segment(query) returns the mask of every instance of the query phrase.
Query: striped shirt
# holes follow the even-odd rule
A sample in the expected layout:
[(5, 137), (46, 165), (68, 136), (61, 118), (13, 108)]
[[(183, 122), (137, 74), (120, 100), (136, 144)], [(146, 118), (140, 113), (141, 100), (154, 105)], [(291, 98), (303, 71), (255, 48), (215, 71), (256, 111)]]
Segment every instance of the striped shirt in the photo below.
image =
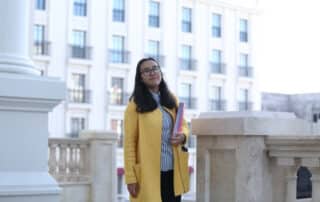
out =
[(172, 118), (168, 112), (160, 105), (160, 94), (151, 92), (153, 96), (153, 97), (157, 103), (159, 108), (162, 113), (162, 128), (161, 147), (161, 171), (164, 171), (173, 170), (173, 155), (172, 146), (170, 142), (171, 133), (172, 133), (173, 122)]

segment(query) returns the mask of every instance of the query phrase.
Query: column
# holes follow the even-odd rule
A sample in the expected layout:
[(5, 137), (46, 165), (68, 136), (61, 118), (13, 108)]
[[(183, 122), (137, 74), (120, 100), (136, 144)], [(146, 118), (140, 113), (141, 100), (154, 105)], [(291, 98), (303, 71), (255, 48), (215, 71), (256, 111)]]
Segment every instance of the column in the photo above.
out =
[(311, 180), (312, 182), (312, 202), (319, 202), (320, 200), (320, 191), (319, 193), (320, 187), (320, 168), (318, 167), (314, 168), (310, 168), (310, 170), (312, 174)]
[(65, 98), (65, 87), (64, 83), (56, 79), (39, 76), (39, 72), (35, 69), (31, 60), (28, 56), (28, 42), (29, 10), (30, 0), (5, 0), (0, 2), (0, 22), (1, 26), (0, 35), (0, 128), (1, 132), (0, 151), (0, 201), (13, 202), (59, 202), (60, 189), (57, 183), (48, 173), (48, 113)]
[(287, 181), (286, 188), (286, 202), (292, 202), (296, 201), (297, 189), (297, 168), (295, 166), (291, 166), (291, 167), (286, 168), (286, 183)]
[(29, 6), (31, 2), (30, 0), (12, 0), (8, 1), (0, 1), (0, 22), (1, 26), (0, 37), (0, 72), (5, 72), (27, 74), (40, 74), (33, 67), (33, 63), (28, 56), (28, 52), (29, 50), (28, 46), (29, 36), (28, 28), (29, 24)]

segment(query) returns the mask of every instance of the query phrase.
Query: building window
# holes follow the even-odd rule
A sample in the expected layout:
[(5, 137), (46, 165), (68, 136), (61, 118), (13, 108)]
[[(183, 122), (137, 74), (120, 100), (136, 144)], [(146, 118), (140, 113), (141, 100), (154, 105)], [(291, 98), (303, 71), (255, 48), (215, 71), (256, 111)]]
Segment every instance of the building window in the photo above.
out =
[(191, 33), (192, 31), (192, 9), (190, 8), (183, 7), (182, 10), (182, 32), (187, 32)]
[(124, 95), (124, 79), (120, 77), (112, 77), (111, 82), (112, 82), (111, 85), (110, 100), (110, 104), (117, 105), (124, 105), (125, 103), (125, 99), (128, 99), (128, 97)]
[(87, 16), (87, 1), (85, 0), (74, 0), (73, 7), (73, 14), (76, 16)]
[(217, 49), (213, 49), (211, 55), (211, 73), (225, 73), (225, 67), (223, 63), (222, 62), (222, 51)]
[(90, 90), (87, 90), (86, 87), (86, 76), (85, 74), (77, 73), (73, 73), (71, 77), (71, 85), (69, 91), (69, 100), (70, 102), (81, 103), (89, 103), (90, 101)]
[(188, 83), (182, 83), (180, 84), (179, 95), (179, 101), (184, 103), (184, 106), (188, 109), (194, 109), (195, 107), (195, 102), (196, 102), (195, 98), (192, 97), (192, 84)]
[(225, 110), (225, 102), (223, 98), (223, 90), (221, 86), (212, 86), (210, 89), (209, 95), (210, 97), (210, 105), (209, 107), (211, 111), (220, 111)]
[(45, 27), (44, 25), (34, 25), (33, 33), (34, 49), (34, 54), (39, 55), (49, 55), (49, 42), (48, 42), (44, 39), (46, 38)]
[(35, 8), (38, 10), (45, 10), (46, 8), (46, 0), (35, 0)]
[(240, 19), (240, 41), (243, 42), (248, 42), (248, 21), (245, 19)]
[(123, 120), (116, 119), (112, 119), (111, 122), (111, 130), (117, 133), (118, 135), (118, 147), (123, 147)]
[(212, 36), (215, 37), (220, 38), (221, 36), (221, 15), (219, 14), (214, 14), (216, 13), (212, 14)]
[[(191, 132), (190, 133), (188, 139), (187, 144), (188, 148), (195, 148), (196, 146), (196, 136), (192, 134), (191, 133)], [(191, 122), (187, 122), (187, 123), (189, 130), (189, 131), (192, 131), (192, 130), (191, 126), (192, 128)]]
[(150, 0), (149, 7), (149, 26), (152, 27), (159, 27), (160, 25), (160, 6), (159, 2), (151, 1)]
[(118, 22), (124, 22), (125, 20), (125, 0), (113, 0), (113, 6), (112, 15), (113, 21)]
[(75, 58), (90, 59), (91, 57), (91, 48), (87, 46), (87, 35), (86, 31), (74, 30), (72, 32), (72, 39), (71, 52), (71, 56)]
[(72, 117), (71, 120), (71, 124), (70, 129), (71, 127), (71, 133), (70, 131), (69, 137), (79, 137), (79, 133), (80, 131), (85, 129), (85, 118), (81, 117)]
[(240, 89), (239, 102), (239, 111), (250, 111), (252, 108), (252, 104), (249, 100), (249, 90), (247, 89)]
[(182, 45), (181, 48), (181, 55), (180, 68), (183, 70), (194, 70), (195, 68), (195, 64), (193, 64), (192, 55), (192, 46), (188, 45)]
[(250, 55), (246, 54), (241, 53), (240, 55), (239, 66), (239, 76), (246, 77), (252, 77), (253, 73), (253, 71), (252, 67), (249, 66), (249, 56)]
[(158, 59), (160, 55), (160, 42), (158, 41), (153, 40), (149, 40), (148, 43), (148, 49), (147, 54), (149, 57), (153, 57), (154, 59)]
[(125, 50), (125, 37), (123, 36), (113, 35), (112, 38), (112, 45), (111, 58), (111, 62), (114, 63), (127, 63), (128, 61), (128, 55), (126, 51)]

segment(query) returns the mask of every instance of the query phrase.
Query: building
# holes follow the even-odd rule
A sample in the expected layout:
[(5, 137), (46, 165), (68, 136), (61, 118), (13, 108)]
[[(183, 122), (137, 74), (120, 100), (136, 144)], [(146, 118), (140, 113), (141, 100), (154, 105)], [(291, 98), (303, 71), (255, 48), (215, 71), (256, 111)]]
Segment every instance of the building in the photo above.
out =
[[(123, 116), (124, 109), (133, 88), (136, 63), (141, 57), (154, 57), (159, 61), (165, 78), (170, 88), (186, 106), (185, 118), (189, 121), (203, 111), (219, 111), (260, 110), (260, 95), (256, 85), (255, 36), (255, 31), (256, 0), (245, 0), (234, 2), (227, 0), (214, 1), (210, 0), (104, 0), (70, 0), (64, 1), (34, 0), (30, 6), (32, 14), (30, 25), (33, 37), (30, 41), (31, 56), (43, 75), (60, 78), (67, 83), (68, 93), (67, 100), (61, 104), (50, 114), (49, 131), (51, 137), (77, 137), (80, 130), (88, 129), (103, 130), (113, 130), (119, 132), (119, 153), (121, 153)], [(194, 138), (190, 138), (190, 146), (194, 145)]]

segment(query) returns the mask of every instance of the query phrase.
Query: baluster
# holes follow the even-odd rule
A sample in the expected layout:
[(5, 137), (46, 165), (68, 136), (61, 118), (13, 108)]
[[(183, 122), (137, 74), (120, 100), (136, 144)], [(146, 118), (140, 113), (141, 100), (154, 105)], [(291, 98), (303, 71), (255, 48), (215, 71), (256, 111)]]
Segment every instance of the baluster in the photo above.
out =
[(69, 164), (69, 174), (70, 180), (75, 180), (76, 178), (76, 149), (77, 145), (75, 144), (70, 144), (69, 153), (69, 159), (70, 157)]
[(67, 172), (67, 145), (65, 144), (60, 144), (59, 147), (60, 145), (59, 161), (59, 175), (61, 180), (65, 180)]
[(49, 172), (51, 175), (56, 176), (57, 172), (57, 158), (56, 153), (57, 145), (53, 143), (54, 144), (49, 144)]

